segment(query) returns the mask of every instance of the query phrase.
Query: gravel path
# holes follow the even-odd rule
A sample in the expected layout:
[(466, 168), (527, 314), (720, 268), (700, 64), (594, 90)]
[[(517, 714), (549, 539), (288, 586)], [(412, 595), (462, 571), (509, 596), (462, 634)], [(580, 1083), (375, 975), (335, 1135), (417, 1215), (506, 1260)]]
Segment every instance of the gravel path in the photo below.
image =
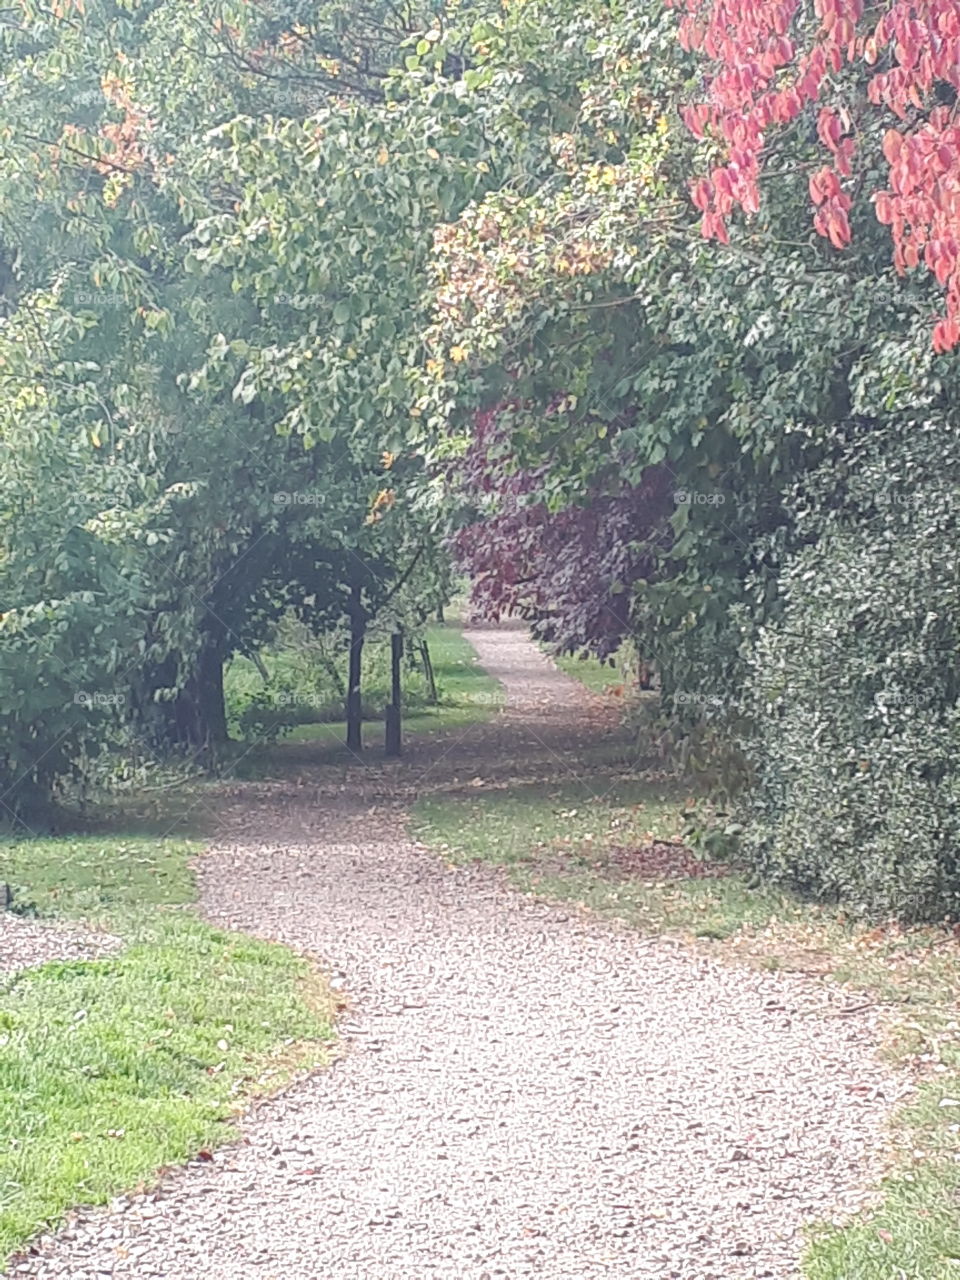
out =
[(595, 702), (538, 654), (520, 632), (473, 632), (482, 659), (508, 686), (508, 709), (496, 722), (392, 770), (324, 770), (319, 782), (245, 785), (225, 814), (221, 840), (201, 862), (204, 909), (217, 921), (283, 940), (319, 956), (349, 1000), (340, 1059), (248, 1116), (242, 1141), (167, 1177), (158, 1191), (79, 1216), (20, 1266), (20, 1275), (75, 1280), (106, 1276), (190, 1280), (483, 1280), (487, 1278), (722, 1280), (796, 1277), (804, 1223), (853, 1208), (876, 1171), (884, 1121), (903, 1084), (874, 1058), (875, 1020), (870, 1010), (849, 1013), (850, 995), (803, 977), (717, 966), (690, 949), (522, 897), (485, 867), (451, 869), (403, 836), (402, 794), (486, 771), (529, 742), (549, 754), (601, 716)]
[(23, 969), (42, 965), (54, 960), (92, 959), (116, 950), (122, 945), (120, 940), (107, 934), (92, 932), (58, 923), (54, 924), (25, 917), (0, 909), (0, 975), (9, 975)]

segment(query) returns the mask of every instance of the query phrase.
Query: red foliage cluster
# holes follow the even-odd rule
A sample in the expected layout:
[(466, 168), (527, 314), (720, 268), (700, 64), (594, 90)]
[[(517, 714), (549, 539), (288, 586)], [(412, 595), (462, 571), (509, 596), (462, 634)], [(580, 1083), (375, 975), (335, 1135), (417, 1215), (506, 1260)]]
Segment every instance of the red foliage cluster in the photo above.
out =
[(537, 498), (547, 469), (519, 470), (511, 466), (509, 444), (496, 408), (476, 414), (472, 442), (456, 478), (465, 498), (483, 514), (458, 532), (453, 544), (457, 557), (472, 579), (472, 602), (479, 615), (493, 619), (512, 614), (531, 622), (535, 632), (565, 652), (586, 650), (604, 658), (616, 650), (629, 630), (630, 585), (653, 574), (654, 566), (649, 541), (663, 527), (671, 506), (667, 475), (655, 468), (648, 469), (639, 485), (624, 486), (617, 494), (596, 494), (585, 504), (553, 511)]
[(759, 180), (767, 131), (796, 119), (807, 108), (820, 103), (816, 132), (830, 159), (809, 180), (816, 230), (840, 249), (849, 243), (851, 198), (844, 182), (851, 178), (858, 139), (856, 126), (845, 108), (823, 100), (835, 93), (835, 77), (845, 63), (861, 62), (871, 69), (867, 90), (869, 104), (892, 111), (905, 127), (886, 132), (883, 149), (889, 168), (889, 189), (874, 194), (877, 217), (892, 228), (895, 266), (900, 273), (923, 262), (947, 291), (946, 313), (934, 329), (934, 346), (945, 351), (960, 342), (960, 129), (955, 108), (936, 104), (939, 85), (960, 92), (960, 4), (955, 0), (891, 0), (865, 15), (864, 0), (812, 0), (812, 16), (807, 0), (671, 0), (685, 9), (680, 36), (687, 48), (701, 50), (712, 63), (706, 101), (687, 108), (687, 126), (700, 138), (709, 131), (723, 142), (727, 160), (694, 186), (693, 199), (703, 213), (703, 235), (727, 241), (726, 217), (736, 206), (751, 214), (759, 209)]

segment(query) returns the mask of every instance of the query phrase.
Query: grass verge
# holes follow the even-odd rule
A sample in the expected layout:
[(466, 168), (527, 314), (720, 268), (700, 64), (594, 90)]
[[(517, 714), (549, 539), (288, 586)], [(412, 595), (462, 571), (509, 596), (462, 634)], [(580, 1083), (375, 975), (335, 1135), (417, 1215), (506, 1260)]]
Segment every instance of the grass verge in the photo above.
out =
[(119, 953), (91, 961), (53, 962), (0, 980), (0, 1260), (77, 1204), (98, 1204), (153, 1178), (158, 1170), (231, 1138), (231, 1120), (242, 1099), (276, 1086), (294, 1070), (321, 1062), (330, 1036), (331, 1008), (325, 989), (306, 962), (283, 947), (208, 927), (187, 908), (195, 892), (188, 861), (199, 847), (191, 841), (139, 836), (90, 836), (18, 841), (2, 850), (2, 875), (14, 885), (19, 902), (32, 905), (38, 914), (81, 918), (124, 939)]
[(893, 1124), (894, 1158), (873, 1210), (845, 1225), (812, 1228), (802, 1274), (811, 1280), (959, 1280), (960, 1266), (960, 950), (954, 937), (941, 928), (870, 927), (845, 918), (842, 911), (753, 884), (741, 875), (704, 878), (625, 872), (622, 851), (674, 840), (682, 824), (683, 794), (676, 786), (654, 777), (628, 779), (599, 769), (584, 783), (529, 783), (424, 796), (411, 816), (414, 834), (453, 861), (480, 859), (503, 866), (519, 889), (616, 917), (642, 930), (684, 936), (719, 959), (832, 977), (887, 1007), (890, 1031), (885, 1051), (917, 1071), (918, 1089)]
[(552, 655), (552, 659), (560, 669), (577, 680), (593, 692), (602, 694), (612, 689), (621, 689), (630, 682), (630, 677), (623, 664), (624, 660), (617, 655), (607, 660), (601, 660), (591, 656), (587, 657), (565, 655), (556, 657)]

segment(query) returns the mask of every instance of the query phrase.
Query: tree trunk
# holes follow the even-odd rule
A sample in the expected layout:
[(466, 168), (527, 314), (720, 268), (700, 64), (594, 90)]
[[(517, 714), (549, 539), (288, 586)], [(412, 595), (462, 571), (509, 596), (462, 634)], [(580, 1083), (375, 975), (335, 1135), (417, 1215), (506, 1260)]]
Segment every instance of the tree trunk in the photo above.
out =
[(141, 721), (155, 743), (162, 749), (176, 748), (192, 751), (203, 751), (227, 741), (227, 730), (223, 676), (222, 638), (206, 633), (202, 647), (193, 661), (193, 666), (173, 698), (156, 701), (153, 697), (153, 690), (172, 686), (178, 678), (182, 656), (171, 656), (158, 667), (151, 669), (145, 682), (139, 712)]
[(350, 645), (348, 682), (346, 702), (347, 736), (346, 744), (348, 749), (358, 753), (362, 751), (362, 701), (361, 692), (362, 654), (367, 624), (367, 617), (362, 602), (361, 587), (357, 584), (351, 588), (350, 607)]
[(206, 744), (219, 745), (225, 743), (228, 737), (224, 687), (223, 653), (219, 644), (211, 644), (204, 647), (199, 656), (197, 673), (198, 695), (198, 707), (201, 733)]
[(403, 643), (402, 634), (394, 633), (391, 637), (391, 681), (392, 685), (391, 704), (387, 709), (385, 723), (385, 755), (389, 757), (399, 757), (402, 752), (401, 729), (401, 664), (403, 653)]
[(419, 642), (419, 649), (425, 678), (427, 683), (428, 699), (431, 705), (436, 705), (439, 699), (434, 670), (428, 644), (425, 639)]
[(174, 739), (182, 747), (203, 751), (220, 745), (227, 741), (227, 729), (223, 677), (223, 658), (218, 642), (208, 640), (197, 655), (194, 668), (180, 689), (171, 706)]

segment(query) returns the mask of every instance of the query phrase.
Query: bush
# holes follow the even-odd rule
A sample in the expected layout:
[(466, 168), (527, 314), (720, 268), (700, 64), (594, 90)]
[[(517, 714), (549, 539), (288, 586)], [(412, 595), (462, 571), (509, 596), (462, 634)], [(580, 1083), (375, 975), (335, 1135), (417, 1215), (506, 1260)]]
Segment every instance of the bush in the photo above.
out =
[(758, 780), (746, 806), (744, 852), (762, 874), (830, 898), (842, 898), (860, 912), (924, 920), (960, 915), (960, 724), (957, 657), (960, 634), (960, 586), (955, 558), (960, 532), (960, 443), (945, 428), (911, 424), (857, 440), (847, 452), (848, 466), (823, 468), (796, 495), (797, 528), (810, 543), (789, 560), (781, 579), (783, 617), (761, 629), (750, 656), (746, 706), (754, 728), (747, 750)]
[(43, 820), (56, 788), (78, 775), (81, 759), (95, 756), (116, 736), (124, 711), (127, 685), (122, 658), (136, 645), (136, 631), (124, 615), (104, 621), (102, 598), (89, 591), (9, 610), (0, 619), (0, 824), (15, 816), (33, 824)]

